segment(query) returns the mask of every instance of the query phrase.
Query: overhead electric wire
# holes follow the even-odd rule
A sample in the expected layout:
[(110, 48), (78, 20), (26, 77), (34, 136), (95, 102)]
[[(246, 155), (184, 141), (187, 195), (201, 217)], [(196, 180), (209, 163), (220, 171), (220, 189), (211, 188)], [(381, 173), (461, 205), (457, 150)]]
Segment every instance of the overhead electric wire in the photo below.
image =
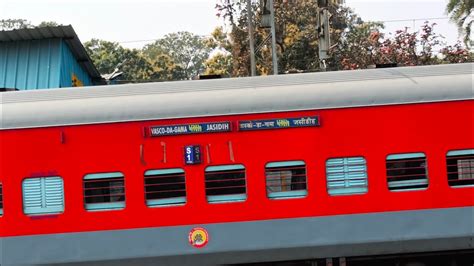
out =
[[(384, 20), (380, 21), (378, 20), (370, 20), (373, 21), (385, 23), (402, 22), (424, 21), (435, 20), (449, 20), (449, 17), (430, 17), (428, 18), (422, 18), (404, 19)], [(132, 40), (117, 41), (117, 43), (121, 44), (132, 43), (147, 42), (151, 42), (159, 40), (164, 38), (156, 38), (152, 39)], [(211, 35), (201, 35), (198, 37), (205, 38), (211, 37)]]

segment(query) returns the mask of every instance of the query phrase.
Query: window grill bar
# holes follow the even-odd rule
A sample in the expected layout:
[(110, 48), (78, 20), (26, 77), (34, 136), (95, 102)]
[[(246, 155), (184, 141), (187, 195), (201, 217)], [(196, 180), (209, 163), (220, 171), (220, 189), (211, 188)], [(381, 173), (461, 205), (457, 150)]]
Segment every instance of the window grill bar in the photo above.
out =
[(304, 166), (296, 166), (292, 167), (288, 166), (290, 167), (266, 167), (267, 171), (280, 171), (297, 170), (304, 170), (307, 168)]
[(212, 183), (225, 182), (235, 181), (246, 180), (246, 178), (244, 177), (242, 178), (231, 178), (225, 179), (211, 180), (207, 180), (204, 182), (208, 183)]
[(425, 162), (426, 160), (426, 158), (418, 158), (416, 159), (387, 159), (387, 162), (390, 163), (402, 163), (419, 162)]
[(121, 196), (125, 196), (125, 193), (112, 193), (110, 194), (91, 195), (85, 195), (84, 198), (91, 198), (108, 197)]
[(422, 167), (401, 167), (397, 168), (393, 167), (388, 168), (387, 171), (391, 171), (404, 170), (411, 170), (422, 169), (426, 169), (426, 167), (424, 166), (420, 166)]
[(472, 162), (461, 162), (457, 164), (449, 164), (446, 166), (451, 167), (456, 167), (465, 169), (466, 168), (474, 168), (474, 161)]
[(163, 186), (178, 185), (185, 185), (185, 182), (171, 182), (173, 183), (169, 182), (171, 183), (163, 183), (149, 184), (145, 184), (145, 187), (150, 187)]
[[(266, 175), (267, 179), (276, 178), (276, 179), (280, 179), (282, 175), (283, 176), (294, 177), (306, 177), (306, 174), (296, 174), (290, 173), (288, 174), (283, 171), (284, 172), (266, 172)], [(280, 173), (281, 176), (277, 176), (273, 176), (274, 173)]]
[(283, 184), (268, 184), (267, 187), (285, 187), (293, 185), (301, 184), (305, 184), (307, 183), (303, 181), (299, 182), (291, 182), (290, 180), (290, 182)]
[(145, 179), (154, 179), (167, 178), (171, 178), (184, 177), (186, 176), (182, 173), (177, 173), (175, 174), (161, 174), (149, 175), (145, 175)]
[(123, 181), (124, 181), (124, 177), (114, 177), (112, 178), (104, 178), (92, 179), (84, 180), (84, 184), (88, 183), (105, 182)]
[(92, 187), (88, 188), (84, 187), (84, 190), (88, 191), (92, 190), (107, 189), (116, 189), (123, 188), (126, 186), (122, 185), (120, 186), (113, 186), (97, 187)]
[(163, 194), (171, 192), (186, 192), (186, 190), (184, 189), (178, 189), (174, 190), (170, 190), (156, 191), (146, 191), (145, 194), (159, 194), (159, 193)]
[[(471, 170), (469, 171), (465, 171), (459, 172), (461, 171), (455, 172), (448, 172), (448, 174), (459, 174), (457, 175), (462, 174), (468, 175), (470, 174), (474, 174), (474, 168), (469, 169), (468, 167), (467, 169)], [(462, 168), (465, 169), (467, 168)]]
[(452, 182), (460, 182), (474, 180), (474, 178), (465, 178), (463, 179), (450, 179), (447, 181)]
[[(246, 188), (246, 186), (244, 185), (242, 186), (226, 186), (216, 187), (206, 188), (206, 191), (209, 190), (227, 189), (232, 188)], [(233, 192), (232, 194), (234, 194)], [(235, 194), (237, 194), (236, 192)]]
[(465, 159), (474, 159), (474, 155), (461, 156), (453, 155), (448, 155), (447, 158), (449, 160)]
[(207, 176), (214, 175), (231, 174), (238, 174), (240, 173), (245, 174), (245, 170), (240, 170), (240, 169), (238, 170), (232, 170), (216, 171), (206, 171), (205, 174)]
[(422, 174), (413, 174), (397, 175), (388, 175), (389, 178), (395, 178), (410, 177), (422, 177), (426, 178), (427, 175), (424, 173)]

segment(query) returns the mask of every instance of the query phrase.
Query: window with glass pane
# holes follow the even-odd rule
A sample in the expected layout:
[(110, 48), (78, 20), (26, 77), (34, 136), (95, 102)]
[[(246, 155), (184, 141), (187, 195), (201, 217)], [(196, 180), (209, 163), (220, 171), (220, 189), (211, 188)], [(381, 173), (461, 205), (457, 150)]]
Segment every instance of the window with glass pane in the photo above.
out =
[(111, 173), (104, 173), (90, 174), (85, 176), (83, 181), (84, 189), (84, 194), (85, 208), (88, 210), (102, 210), (121, 209), (125, 207), (125, 194), (124, 177), (122, 173), (116, 172)]
[(22, 183), (23, 201), (24, 214), (49, 214), (60, 213), (64, 211), (64, 197), (63, 178), (55, 176), (57, 177), (37, 177), (24, 179)]
[(170, 169), (150, 170), (145, 172), (145, 197), (148, 206), (158, 206), (175, 205), (184, 204), (186, 201), (186, 197), (185, 174), (183, 170), (178, 168)]
[(246, 200), (246, 184), (245, 169), (243, 165), (224, 165), (220, 166), (210, 166), (205, 169), (205, 183), (207, 200), (211, 203), (243, 201)]
[(272, 199), (288, 198), (303, 197), (307, 195), (306, 174), (306, 169), (304, 161), (285, 161), (283, 162), (276, 162), (268, 163), (265, 170), (266, 174), (266, 184), (267, 196)]
[(327, 185), (328, 193), (331, 195), (346, 195), (367, 193), (368, 187), (366, 161), (363, 157), (348, 157), (344, 158), (336, 158), (327, 160), (326, 165)]
[(3, 187), (1, 182), (0, 184), (0, 216), (4, 215), (3, 214)]
[(393, 191), (402, 190), (414, 190), (425, 189), (428, 187), (427, 164), (425, 154), (421, 153), (406, 153), (404, 154), (395, 154), (387, 156), (386, 164), (388, 188)]
[(474, 186), (474, 149), (468, 149), (464, 150), (460, 150), (452, 151), (448, 152), (446, 160), (447, 164), (448, 182), (450, 186), (455, 187), (470, 186)]

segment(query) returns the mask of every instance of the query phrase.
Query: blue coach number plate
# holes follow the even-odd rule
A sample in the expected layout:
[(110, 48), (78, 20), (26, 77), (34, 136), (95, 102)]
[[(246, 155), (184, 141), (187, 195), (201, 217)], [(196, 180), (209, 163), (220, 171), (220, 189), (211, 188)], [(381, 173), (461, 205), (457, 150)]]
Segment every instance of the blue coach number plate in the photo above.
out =
[(191, 145), (189, 146), (185, 146), (185, 164), (200, 164), (201, 162), (201, 147), (198, 145)]
[(289, 128), (304, 127), (313, 127), (320, 126), (319, 116), (313, 116), (309, 117), (287, 118), (272, 119), (270, 120), (259, 120), (239, 121), (239, 130), (242, 131), (254, 130), (273, 129)]
[(230, 122), (217, 122), (215, 123), (210, 123), (188, 124), (174, 125), (156, 126), (150, 127), (150, 137), (165, 136), (173, 135), (194, 134), (204, 133), (225, 132), (231, 132), (231, 126)]

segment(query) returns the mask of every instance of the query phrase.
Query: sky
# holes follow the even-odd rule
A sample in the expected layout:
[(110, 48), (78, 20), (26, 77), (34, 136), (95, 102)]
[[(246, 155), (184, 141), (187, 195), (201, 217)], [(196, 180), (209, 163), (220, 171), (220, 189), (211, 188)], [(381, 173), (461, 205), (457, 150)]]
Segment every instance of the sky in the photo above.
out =
[[(15, 18), (24, 18), (36, 25), (43, 21), (53, 21), (66, 25), (72, 25), (82, 42), (95, 38), (118, 42), (128, 48), (139, 48), (155, 39), (160, 38), (169, 33), (181, 31), (188, 31), (200, 35), (209, 35), (215, 27), (223, 25), (222, 19), (217, 17), (215, 7), (218, 0), (0, 0), (0, 19)], [(386, 32), (390, 32), (407, 27), (411, 30), (418, 30), (423, 23), (425, 18), (442, 18), (429, 20), (438, 23), (434, 31), (445, 36), (448, 44), (454, 44), (458, 38), (457, 29), (453, 23), (446, 19), (445, 8), (447, 0), (346, 0), (345, 5), (352, 7), (365, 21), (385, 21)]]

